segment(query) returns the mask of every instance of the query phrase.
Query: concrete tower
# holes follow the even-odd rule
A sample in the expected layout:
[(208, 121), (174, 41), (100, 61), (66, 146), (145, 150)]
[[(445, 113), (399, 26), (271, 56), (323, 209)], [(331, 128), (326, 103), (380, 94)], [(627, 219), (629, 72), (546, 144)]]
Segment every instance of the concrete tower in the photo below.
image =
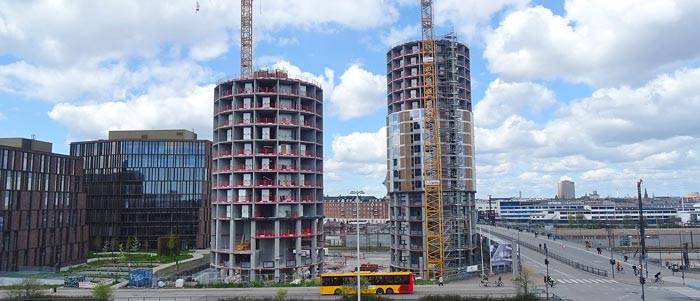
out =
[[(392, 227), (391, 266), (393, 270), (410, 270), (420, 274), (425, 272), (426, 249), (423, 232), (425, 228), (423, 209), (424, 202), (423, 181), (423, 100), (421, 94), (421, 79), (419, 41), (413, 41), (393, 47), (387, 54), (387, 88), (388, 92), (387, 141), (387, 184), (390, 201), (390, 222)], [(437, 99), (442, 172), (443, 210), (443, 263), (446, 280), (460, 277), (459, 272), (474, 261), (475, 238), (473, 237), (476, 217), (475, 202), (473, 139), (469, 66), (469, 49), (453, 37), (449, 36), (436, 41)]]
[(289, 281), (296, 275), (317, 275), (320, 271), (323, 260), (322, 219), (323, 212), (322, 153), (322, 132), (323, 92), (318, 84), (288, 77), (285, 71), (256, 71), (252, 76), (219, 82), (214, 92), (213, 174), (211, 263), (213, 267), (220, 269), (222, 276), (240, 275), (242, 281), (265, 280)]

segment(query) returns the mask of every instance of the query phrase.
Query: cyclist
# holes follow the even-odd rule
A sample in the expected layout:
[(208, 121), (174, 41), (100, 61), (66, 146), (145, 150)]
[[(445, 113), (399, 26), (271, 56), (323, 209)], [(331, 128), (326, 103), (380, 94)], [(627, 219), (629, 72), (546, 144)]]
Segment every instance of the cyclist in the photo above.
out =
[(548, 275), (547, 284), (551, 286), (549, 287), (554, 287), (555, 283), (556, 283), (555, 279), (551, 276), (549, 276)]
[(484, 275), (480, 282), (481, 285), (485, 287), (488, 287), (489, 281), (488, 276)]
[(658, 283), (661, 279), (661, 272), (658, 272), (654, 275), (655, 279), (655, 283)]

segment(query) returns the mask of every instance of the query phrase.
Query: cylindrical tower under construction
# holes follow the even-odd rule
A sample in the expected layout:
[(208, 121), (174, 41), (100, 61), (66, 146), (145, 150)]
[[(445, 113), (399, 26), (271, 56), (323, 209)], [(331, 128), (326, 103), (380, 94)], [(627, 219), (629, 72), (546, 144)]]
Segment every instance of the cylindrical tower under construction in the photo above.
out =
[[(396, 270), (409, 270), (425, 276), (426, 243), (424, 236), (425, 226), (424, 222), (423, 159), (424, 104), (422, 96), (421, 57), (418, 40), (393, 47), (387, 53), (387, 83), (388, 105), (387, 128), (387, 185), (390, 201), (391, 245), (391, 269)], [(441, 150), (443, 222), (443, 263), (446, 279), (455, 279), (466, 273), (466, 267), (476, 261), (475, 242), (475, 201), (473, 138), (469, 62), (469, 48), (451, 36), (436, 40), (436, 57), (437, 119), (439, 126), (439, 139)]]
[(296, 277), (318, 275), (323, 262), (322, 217), (323, 179), (322, 134), (323, 91), (319, 85), (308, 81), (290, 78), (282, 71), (257, 71), (250, 77), (222, 81), (216, 87), (214, 93), (213, 171), (211, 265), (220, 270), (223, 277), (237, 277), (243, 281), (267, 280), (288, 281)]

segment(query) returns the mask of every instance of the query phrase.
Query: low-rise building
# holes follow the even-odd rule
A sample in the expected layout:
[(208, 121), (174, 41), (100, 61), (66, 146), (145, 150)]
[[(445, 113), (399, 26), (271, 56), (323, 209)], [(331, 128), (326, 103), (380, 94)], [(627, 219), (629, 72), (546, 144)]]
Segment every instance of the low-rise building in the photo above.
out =
[(66, 266), (81, 263), (86, 260), (88, 241), (88, 228), (86, 224), (86, 200), (82, 184), (83, 173), (81, 160), (75, 157), (52, 153), (52, 143), (30, 139), (16, 138), (0, 139), (0, 271), (53, 270)]
[[(326, 221), (349, 222), (355, 222), (356, 218), (357, 207), (356, 196), (326, 196), (324, 199), (324, 213)], [(387, 223), (389, 216), (389, 201), (385, 198), (377, 198), (373, 196), (362, 196), (359, 205), (359, 213), (360, 223)]]

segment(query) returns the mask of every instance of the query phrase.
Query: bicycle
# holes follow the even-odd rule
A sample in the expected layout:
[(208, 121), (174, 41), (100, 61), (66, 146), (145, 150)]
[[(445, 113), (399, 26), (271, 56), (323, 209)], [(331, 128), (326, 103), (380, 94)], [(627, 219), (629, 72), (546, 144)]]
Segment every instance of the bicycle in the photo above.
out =
[(487, 280), (481, 280), (480, 282), (480, 286), (484, 287), (488, 287), (489, 285), (489, 281)]
[(662, 277), (660, 276), (659, 278), (654, 280), (653, 283), (653, 284), (658, 285), (663, 285), (664, 283), (664, 281)]

